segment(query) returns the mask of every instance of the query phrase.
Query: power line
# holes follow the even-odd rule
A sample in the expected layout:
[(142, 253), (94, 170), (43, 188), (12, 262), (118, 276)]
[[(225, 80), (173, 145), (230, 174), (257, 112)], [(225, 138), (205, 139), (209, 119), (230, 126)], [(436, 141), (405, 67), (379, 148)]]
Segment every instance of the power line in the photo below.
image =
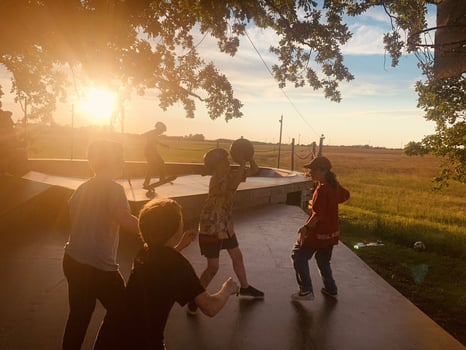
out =
[[(287, 99), (297, 113), (300, 117), (305, 123), (315, 134), (319, 136), (320, 134), (314, 128), (304, 117), (297, 108), (296, 106), (290, 98), (283, 89), (284, 88), (279, 88), (280, 90)], [(269, 73), (275, 81), (275, 79), (273, 73), (263, 58), (261, 54), (254, 44), (252, 40), (248, 34), (246, 30), (245, 29), (245, 34), (254, 49), (264, 65)]]

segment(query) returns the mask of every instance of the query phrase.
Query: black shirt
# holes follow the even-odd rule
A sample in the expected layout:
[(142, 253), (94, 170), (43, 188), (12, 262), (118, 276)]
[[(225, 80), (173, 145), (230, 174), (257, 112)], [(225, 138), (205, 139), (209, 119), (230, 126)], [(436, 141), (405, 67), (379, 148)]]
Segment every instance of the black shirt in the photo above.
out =
[(127, 313), (125, 338), (127, 339), (128, 349), (163, 349), (163, 335), (168, 316), (173, 305), (176, 301), (182, 306), (203, 292), (205, 292), (193, 268), (186, 258), (174, 249), (169, 247), (159, 246), (140, 251), (133, 264), (133, 268), (126, 287), (127, 297)]

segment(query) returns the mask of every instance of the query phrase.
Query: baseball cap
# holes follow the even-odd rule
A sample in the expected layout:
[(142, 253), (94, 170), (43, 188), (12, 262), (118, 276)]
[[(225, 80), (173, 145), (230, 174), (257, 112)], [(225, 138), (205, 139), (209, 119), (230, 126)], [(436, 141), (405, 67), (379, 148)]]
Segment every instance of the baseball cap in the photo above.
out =
[(332, 168), (331, 161), (330, 163), (329, 159), (323, 156), (319, 156), (315, 158), (308, 163), (304, 164), (303, 168), (315, 169), (319, 168), (329, 170)]

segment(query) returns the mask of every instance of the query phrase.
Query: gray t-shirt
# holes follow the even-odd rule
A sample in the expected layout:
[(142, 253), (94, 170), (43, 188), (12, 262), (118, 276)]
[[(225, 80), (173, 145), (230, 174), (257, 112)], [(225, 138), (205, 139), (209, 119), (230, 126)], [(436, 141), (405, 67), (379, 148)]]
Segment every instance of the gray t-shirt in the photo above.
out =
[(130, 210), (125, 192), (122, 186), (109, 179), (94, 177), (79, 186), (70, 199), (69, 202), (71, 225), (70, 237), (65, 247), (65, 252), (72, 258), (81, 263), (90, 265), (96, 268), (106, 271), (114, 271), (118, 270), (117, 258), (117, 253), (119, 241), (119, 224), (114, 219), (117, 209)]

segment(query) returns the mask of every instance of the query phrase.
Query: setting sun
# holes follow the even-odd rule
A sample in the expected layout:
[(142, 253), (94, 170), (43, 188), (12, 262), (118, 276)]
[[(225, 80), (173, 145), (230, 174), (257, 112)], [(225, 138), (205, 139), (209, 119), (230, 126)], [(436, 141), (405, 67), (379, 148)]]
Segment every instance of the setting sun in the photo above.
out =
[(100, 124), (104, 124), (109, 123), (112, 115), (116, 109), (117, 98), (115, 93), (113, 93), (107, 89), (98, 87), (90, 87), (87, 91), (83, 97), (79, 104), (79, 108), (81, 112), (87, 115), (91, 119), (93, 123)]

